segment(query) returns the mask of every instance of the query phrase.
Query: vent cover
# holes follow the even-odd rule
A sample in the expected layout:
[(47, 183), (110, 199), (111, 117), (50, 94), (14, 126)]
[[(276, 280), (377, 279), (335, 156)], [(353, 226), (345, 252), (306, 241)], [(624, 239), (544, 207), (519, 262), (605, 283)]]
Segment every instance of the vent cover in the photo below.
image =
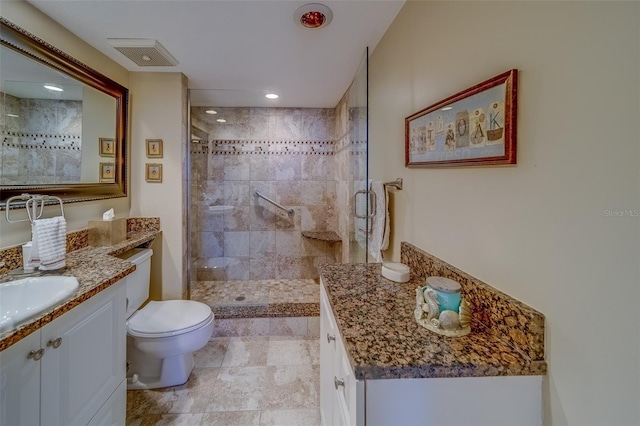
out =
[(151, 39), (107, 39), (113, 47), (139, 66), (176, 66), (178, 62), (157, 40)]

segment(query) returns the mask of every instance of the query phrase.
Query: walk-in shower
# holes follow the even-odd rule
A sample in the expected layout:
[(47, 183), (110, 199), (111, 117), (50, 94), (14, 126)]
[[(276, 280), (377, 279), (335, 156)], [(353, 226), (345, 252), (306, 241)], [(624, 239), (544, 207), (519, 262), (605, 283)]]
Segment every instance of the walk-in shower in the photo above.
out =
[(190, 201), (189, 208), (190, 298), (208, 303), (219, 318), (277, 316), (318, 316), (318, 266), (323, 263), (366, 261), (366, 249), (354, 244), (353, 194), (367, 183), (366, 96), (366, 56), (358, 76), (336, 108), (217, 107), (213, 104), (191, 107), (191, 137), (189, 167)]

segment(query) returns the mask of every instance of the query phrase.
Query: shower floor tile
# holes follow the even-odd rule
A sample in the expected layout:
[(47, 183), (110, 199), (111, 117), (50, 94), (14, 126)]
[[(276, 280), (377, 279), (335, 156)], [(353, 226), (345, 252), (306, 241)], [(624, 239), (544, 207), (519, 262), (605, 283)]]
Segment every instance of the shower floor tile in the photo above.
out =
[(210, 305), (217, 318), (275, 317), (315, 316), (319, 314), (319, 282), (312, 279), (294, 279), (288, 280), (281, 279), (277, 280), (210, 281), (194, 281), (191, 285), (191, 299)]

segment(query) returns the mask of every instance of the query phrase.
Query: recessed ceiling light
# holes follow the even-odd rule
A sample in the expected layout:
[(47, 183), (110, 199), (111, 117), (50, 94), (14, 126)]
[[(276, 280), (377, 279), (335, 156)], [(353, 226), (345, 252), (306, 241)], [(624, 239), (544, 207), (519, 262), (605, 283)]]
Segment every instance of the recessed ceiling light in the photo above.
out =
[(269, 93), (265, 95), (266, 98), (271, 99), (275, 99), (279, 98), (279, 95), (278, 95), (274, 93)]
[(210, 109), (208, 110), (206, 110), (205, 113), (213, 115), (217, 114), (217, 111)]
[(49, 84), (45, 84), (44, 87), (45, 88), (52, 91), (60, 92), (64, 91), (64, 89), (58, 86)]
[(442, 111), (447, 111), (452, 109), (452, 107), (449, 106), (441, 108)]
[(304, 28), (313, 29), (318, 29), (327, 26), (332, 20), (333, 14), (330, 8), (325, 5), (317, 3), (311, 3), (300, 7), (295, 11), (294, 16), (296, 23)]
[(10, 117), (18, 118), (20, 116), (15, 114), (9, 113), (7, 113), (7, 116)]
[(226, 123), (226, 120), (221, 118), (215, 120), (218, 122), (221, 123)]

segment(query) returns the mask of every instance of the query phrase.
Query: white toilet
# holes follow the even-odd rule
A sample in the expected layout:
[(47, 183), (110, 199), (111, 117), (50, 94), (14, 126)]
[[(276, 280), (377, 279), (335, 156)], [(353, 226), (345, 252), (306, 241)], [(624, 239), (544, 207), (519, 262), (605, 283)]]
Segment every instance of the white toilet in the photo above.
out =
[(126, 277), (127, 307), (127, 389), (151, 389), (179, 385), (186, 382), (194, 366), (193, 352), (205, 346), (213, 333), (214, 316), (209, 306), (200, 302), (184, 300), (151, 301), (139, 311), (138, 308), (147, 300), (149, 293), (151, 249), (135, 249), (118, 256), (135, 264), (137, 270)]

